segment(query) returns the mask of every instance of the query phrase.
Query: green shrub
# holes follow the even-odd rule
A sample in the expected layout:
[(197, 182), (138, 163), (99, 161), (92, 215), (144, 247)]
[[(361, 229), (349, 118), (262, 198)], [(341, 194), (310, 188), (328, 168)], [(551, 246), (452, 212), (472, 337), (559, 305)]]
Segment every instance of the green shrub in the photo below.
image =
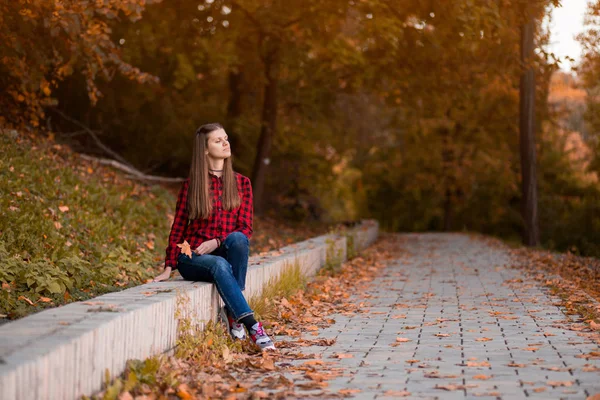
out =
[(0, 215), (0, 313), (14, 319), (43, 309), (140, 284), (157, 273), (155, 266), (163, 259), (170, 223), (168, 216), (175, 201), (174, 196), (165, 189), (156, 186), (148, 187), (135, 182), (122, 179), (113, 171), (80, 162), (73, 153), (50, 141), (37, 137), (35, 143), (22, 134), (14, 135), (0, 130), (0, 206), (3, 211)]

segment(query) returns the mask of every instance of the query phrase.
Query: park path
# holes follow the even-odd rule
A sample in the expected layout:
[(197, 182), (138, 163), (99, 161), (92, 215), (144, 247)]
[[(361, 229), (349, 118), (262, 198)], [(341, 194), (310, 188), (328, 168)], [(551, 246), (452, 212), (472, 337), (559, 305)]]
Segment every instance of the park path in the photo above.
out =
[[(466, 234), (401, 234), (404, 257), (392, 262), (370, 286), (369, 290), (352, 299), (362, 305), (361, 312), (332, 315), (336, 323), (319, 331), (318, 338), (336, 338), (335, 344), (328, 347), (313, 346), (301, 350), (306, 354), (320, 354), (320, 360), (339, 372), (339, 376), (328, 381), (327, 391), (360, 399), (399, 398), (434, 399), (496, 398), (501, 399), (583, 399), (600, 392), (600, 353), (591, 333), (586, 333), (572, 325), (555, 298), (540, 284), (525, 277), (522, 271), (510, 267), (511, 257), (506, 249)], [(301, 384), (297, 377), (292, 377), (296, 384)]]

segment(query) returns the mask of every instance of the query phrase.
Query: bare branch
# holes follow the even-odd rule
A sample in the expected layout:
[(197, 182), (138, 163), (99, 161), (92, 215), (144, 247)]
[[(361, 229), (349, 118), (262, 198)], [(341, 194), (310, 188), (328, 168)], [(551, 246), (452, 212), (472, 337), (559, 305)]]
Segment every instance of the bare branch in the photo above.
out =
[(185, 180), (185, 178), (179, 177), (171, 178), (144, 174), (138, 170), (134, 168), (114, 160), (108, 159), (97, 158), (82, 154), (78, 155), (85, 160), (97, 162), (104, 165), (109, 165), (124, 172), (128, 173), (127, 178), (147, 181), (160, 182), (181, 182)]
[(94, 131), (79, 121), (67, 115), (61, 111), (55, 108), (49, 108), (53, 111), (65, 119), (80, 127), (90, 135), (98, 147), (99, 147), (104, 151), (117, 160), (131, 168), (134, 166), (117, 153), (102, 143)]

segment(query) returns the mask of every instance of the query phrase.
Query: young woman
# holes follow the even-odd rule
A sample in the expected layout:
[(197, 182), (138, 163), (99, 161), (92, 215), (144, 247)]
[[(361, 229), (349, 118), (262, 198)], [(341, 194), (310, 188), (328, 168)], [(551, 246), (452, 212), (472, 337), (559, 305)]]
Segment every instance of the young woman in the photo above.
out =
[[(169, 278), (172, 270), (178, 269), (182, 277), (187, 280), (213, 282), (224, 302), (231, 335), (236, 339), (246, 339), (245, 327), (248, 331), (252, 340), (262, 349), (275, 349), (274, 344), (264, 330), (262, 324), (254, 319), (254, 315), (242, 293), (245, 288), (245, 284), (249, 250), (249, 239), (252, 235), (253, 209), (252, 187), (249, 178), (233, 171), (231, 159), (231, 150), (226, 132), (220, 124), (208, 124), (202, 126), (196, 131), (189, 177), (183, 184), (178, 196), (175, 217), (170, 233), (168, 246), (166, 250), (165, 270), (153, 280), (158, 282)], [(193, 250), (191, 258), (181, 252), (177, 245), (188, 241)]]

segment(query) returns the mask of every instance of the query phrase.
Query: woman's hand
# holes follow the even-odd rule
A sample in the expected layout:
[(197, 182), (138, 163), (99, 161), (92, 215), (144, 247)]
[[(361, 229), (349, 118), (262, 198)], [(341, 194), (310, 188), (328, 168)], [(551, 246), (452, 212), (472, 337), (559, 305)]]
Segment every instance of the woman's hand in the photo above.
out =
[(202, 255), (211, 253), (215, 250), (217, 249), (218, 245), (217, 239), (213, 239), (204, 242), (194, 250), (194, 253), (198, 255)]
[(157, 282), (169, 279), (172, 269), (171, 267), (166, 267), (164, 271), (159, 275), (154, 278), (152, 282)]

